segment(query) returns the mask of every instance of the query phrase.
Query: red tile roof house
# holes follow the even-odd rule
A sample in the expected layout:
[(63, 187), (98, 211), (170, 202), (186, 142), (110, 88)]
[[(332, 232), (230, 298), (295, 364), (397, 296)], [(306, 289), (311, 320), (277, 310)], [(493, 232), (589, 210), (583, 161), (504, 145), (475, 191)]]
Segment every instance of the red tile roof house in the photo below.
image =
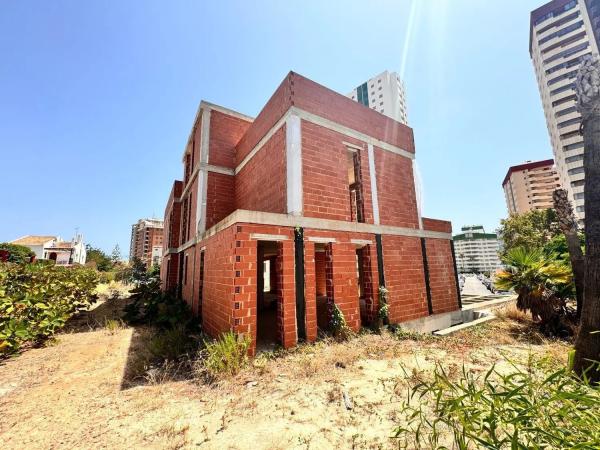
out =
[(296, 345), (299, 340), (315, 341), (318, 329), (326, 329), (333, 304), (338, 306), (353, 331), (370, 324), (377, 318), (379, 285), (389, 290), (389, 321), (393, 324), (460, 309), (460, 304), (449, 222), (419, 217), (413, 173), (415, 150), (412, 129), (291, 71), (255, 119), (207, 102), (201, 102), (183, 155), (184, 181), (175, 181), (165, 210), (164, 251), (161, 273), (163, 290), (178, 288), (207, 333), (214, 336), (229, 330), (252, 337), (252, 354), (257, 344), (277, 342), (286, 348)]

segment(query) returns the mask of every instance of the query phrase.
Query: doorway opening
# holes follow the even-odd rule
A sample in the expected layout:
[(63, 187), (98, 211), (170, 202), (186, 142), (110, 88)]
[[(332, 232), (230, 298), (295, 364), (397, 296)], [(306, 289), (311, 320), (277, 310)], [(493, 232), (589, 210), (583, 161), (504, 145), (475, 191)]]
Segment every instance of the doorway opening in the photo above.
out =
[(199, 284), (198, 301), (196, 311), (193, 312), (201, 319), (202, 317), (203, 290), (204, 282), (204, 267), (205, 251), (201, 249), (200, 255), (199, 280)]
[(329, 331), (329, 304), (327, 292), (327, 255), (326, 248), (329, 244), (316, 243), (315, 246), (315, 275), (316, 297), (316, 308), (318, 333), (321, 335)]
[(366, 325), (371, 323), (372, 317), (372, 308), (373, 304), (372, 295), (369, 288), (370, 261), (367, 255), (368, 250), (366, 246), (355, 249), (356, 261), (357, 283), (361, 323)]
[(281, 303), (279, 300), (280, 295), (278, 291), (278, 262), (279, 246), (276, 241), (259, 241), (257, 244), (257, 348), (262, 349), (270, 349), (280, 342), (278, 317)]

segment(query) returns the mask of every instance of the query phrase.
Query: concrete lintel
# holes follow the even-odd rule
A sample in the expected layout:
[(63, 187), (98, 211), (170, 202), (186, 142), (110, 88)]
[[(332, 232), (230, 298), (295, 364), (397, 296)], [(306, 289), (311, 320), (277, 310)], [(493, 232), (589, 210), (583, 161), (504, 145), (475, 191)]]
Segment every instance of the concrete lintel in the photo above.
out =
[(250, 239), (256, 240), (267, 241), (282, 241), (289, 240), (288, 236), (282, 235), (269, 234), (257, 233), (251, 233), (250, 235)]
[(358, 145), (342, 141), (342, 144), (352, 150), (361, 151), (359, 150), (364, 150), (364, 148)]
[(298, 226), (311, 229), (388, 235), (395, 235), (411, 237), (416, 237), (435, 238), (449, 240), (452, 238), (450, 233), (391, 226), (323, 219), (301, 216), (296, 216), (285, 214), (243, 210), (236, 210), (224, 219), (205, 232), (199, 234), (199, 241), (207, 238), (237, 223), (245, 223), (269, 225), (288, 227), (294, 227)]
[(250, 122), (254, 122), (254, 118), (234, 110), (212, 103), (202, 100), (200, 104), (201, 109), (203, 106), (207, 109), (214, 110), (222, 113), (228, 115)]
[(335, 243), (337, 242), (335, 238), (325, 237), (310, 237), (309, 236), (308, 241), (318, 243)]
[(199, 168), (204, 168), (209, 172), (219, 173), (232, 176), (236, 174), (235, 173), (234, 169), (229, 168), (221, 166), (219, 166), (208, 164), (201, 163)]
[(370, 240), (358, 239), (351, 239), (351, 243), (357, 245), (372, 245), (373, 243), (374, 242)]

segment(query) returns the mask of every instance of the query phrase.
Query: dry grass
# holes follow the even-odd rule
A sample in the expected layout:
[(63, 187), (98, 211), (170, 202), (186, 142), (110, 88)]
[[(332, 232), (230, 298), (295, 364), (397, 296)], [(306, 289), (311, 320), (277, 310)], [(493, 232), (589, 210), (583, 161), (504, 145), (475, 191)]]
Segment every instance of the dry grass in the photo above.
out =
[[(429, 374), (436, 363), (442, 363), (452, 377), (458, 375), (464, 363), (470, 370), (483, 372), (506, 357), (524, 362), (530, 353), (549, 356), (561, 364), (565, 362), (569, 344), (537, 336), (527, 321), (515, 320), (510, 313), (501, 314), (499, 319), (444, 338), (435, 338), (404, 334), (399, 336), (385, 331), (380, 334), (363, 333), (343, 343), (328, 339), (312, 344), (304, 344), (288, 351), (260, 354), (236, 375), (209, 385), (201, 377), (189, 378), (190, 360), (170, 360), (155, 367), (149, 363), (153, 357), (149, 343), (156, 334), (154, 330), (142, 327), (135, 329), (115, 324), (107, 328), (86, 329), (61, 335), (54, 347), (32, 350), (0, 366), (0, 415), (8, 419), (0, 422), (0, 449), (69, 447), (74, 448), (258, 448), (397, 448), (397, 443), (388, 437), (400, 418), (397, 411), (409, 385)], [(352, 410), (345, 409), (344, 392), (352, 402)], [(118, 320), (118, 314), (103, 320)]]
[(525, 312), (518, 309), (515, 302), (510, 302), (497, 308), (494, 312), (496, 316), (502, 319), (507, 320), (511, 320), (518, 323), (528, 324), (532, 323), (531, 315)]

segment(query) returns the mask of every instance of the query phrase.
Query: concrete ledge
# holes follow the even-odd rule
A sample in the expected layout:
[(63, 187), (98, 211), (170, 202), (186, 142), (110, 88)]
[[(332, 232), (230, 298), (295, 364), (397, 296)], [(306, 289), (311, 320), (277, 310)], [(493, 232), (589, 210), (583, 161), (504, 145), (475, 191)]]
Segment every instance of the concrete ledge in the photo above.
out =
[(488, 314), (490, 315), (469, 322), (454, 326), (441, 330), (433, 332), (433, 335), (440, 336), (445, 336), (464, 329), (492, 320), (497, 318), (492, 314)]
[(431, 333), (435, 335), (441, 336), (490, 320), (495, 317), (491, 313), (487, 312), (468, 310), (469, 311), (457, 310), (451, 312), (436, 314), (397, 324), (399, 327), (421, 333)]
[(300, 227), (325, 230), (373, 234), (392, 235), (415, 237), (434, 238), (450, 240), (451, 234), (447, 233), (409, 228), (380, 225), (324, 219), (276, 213), (271, 213), (258, 211), (236, 210), (224, 219), (200, 235), (196, 240), (197, 242), (212, 236), (218, 232), (238, 223), (243, 223), (269, 225), (285, 227)]

